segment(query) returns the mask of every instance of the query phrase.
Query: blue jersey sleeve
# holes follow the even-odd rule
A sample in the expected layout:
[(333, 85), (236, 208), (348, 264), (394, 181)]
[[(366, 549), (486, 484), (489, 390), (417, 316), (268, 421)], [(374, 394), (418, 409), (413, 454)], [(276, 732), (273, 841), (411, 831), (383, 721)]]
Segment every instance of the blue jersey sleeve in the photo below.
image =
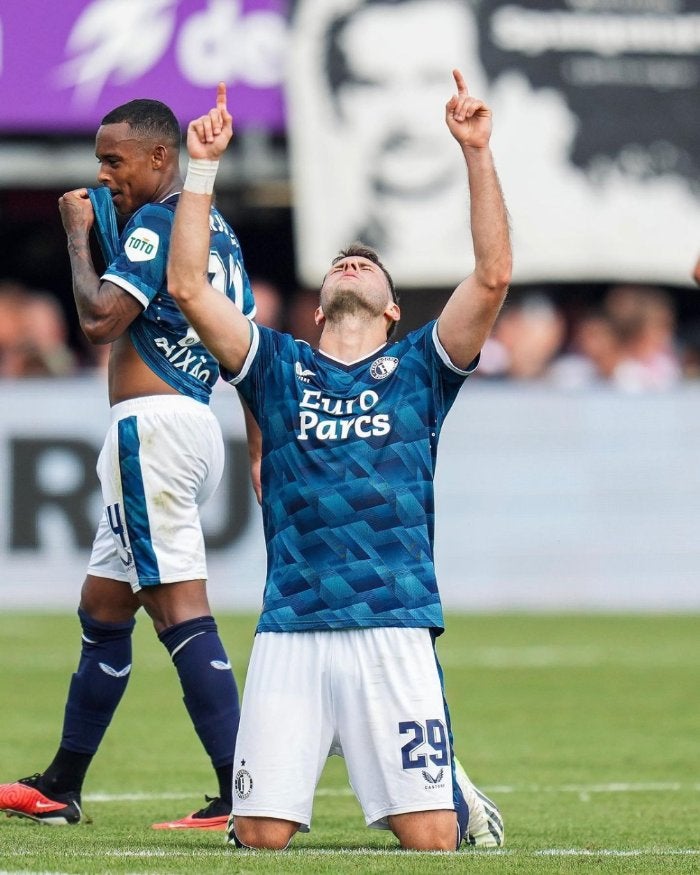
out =
[(291, 336), (266, 327), (253, 324), (251, 349), (240, 373), (235, 375), (221, 367), (221, 377), (236, 388), (259, 423), (263, 410), (270, 412), (265, 400), (266, 389), (273, 389), (273, 384), (267, 379), (274, 366), (285, 362), (293, 375), (298, 352), (297, 342)]
[(154, 298), (165, 286), (170, 236), (175, 212), (171, 207), (158, 204), (149, 204), (140, 209), (128, 222), (120, 238), (121, 248), (115, 259), (106, 269), (102, 278), (118, 285), (131, 294), (146, 308)]
[(435, 413), (440, 426), (453, 404), (461, 387), (466, 379), (474, 370), (478, 363), (478, 355), (466, 370), (459, 369), (450, 359), (439, 340), (436, 320), (410, 333), (398, 344), (405, 344), (411, 347), (423, 357), (427, 368), (426, 381), (434, 397)]

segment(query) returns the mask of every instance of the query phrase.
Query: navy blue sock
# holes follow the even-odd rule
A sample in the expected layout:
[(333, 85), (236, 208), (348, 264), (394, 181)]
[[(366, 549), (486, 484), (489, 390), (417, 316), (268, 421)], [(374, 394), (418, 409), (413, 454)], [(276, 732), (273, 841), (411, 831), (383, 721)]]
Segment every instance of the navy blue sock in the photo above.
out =
[(233, 761), (215, 769), (219, 787), (219, 797), (225, 802), (232, 806), (233, 770)]
[(135, 623), (134, 619), (123, 623), (104, 623), (95, 620), (79, 608), (78, 613), (82, 629), (82, 651), (77, 671), (72, 675), (65, 711), (60, 753), (44, 775), (54, 789), (65, 788), (79, 791), (86, 770), (101, 741), (126, 688), (131, 668), (131, 637)]
[(71, 752), (60, 746), (52, 762), (40, 777), (37, 783), (37, 788), (42, 792), (47, 793), (51, 799), (63, 799), (76, 798), (80, 800), (85, 775), (93, 758), (93, 754), (83, 754)]
[[(178, 673), (184, 695), (183, 699), (198, 736), (211, 760), (213, 766), (219, 773), (228, 774), (227, 770), (222, 772), (222, 767), (232, 766), (239, 719), (238, 692), (233, 674), (213, 617), (203, 616), (174, 625), (159, 634), (159, 638), (169, 652)], [(220, 793), (226, 802), (231, 800), (231, 785), (221, 786), (226, 781), (220, 781)]]

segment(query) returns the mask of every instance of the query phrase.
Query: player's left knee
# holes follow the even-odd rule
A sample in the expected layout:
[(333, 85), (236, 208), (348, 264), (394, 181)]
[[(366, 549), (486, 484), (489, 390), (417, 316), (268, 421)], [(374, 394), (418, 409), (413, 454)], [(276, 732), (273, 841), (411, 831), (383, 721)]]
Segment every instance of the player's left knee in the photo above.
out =
[(233, 822), (233, 832), (240, 843), (247, 848), (263, 850), (284, 850), (288, 847), (293, 835), (297, 832), (299, 825), (289, 821), (272, 818), (254, 817), (243, 817), (235, 816)]

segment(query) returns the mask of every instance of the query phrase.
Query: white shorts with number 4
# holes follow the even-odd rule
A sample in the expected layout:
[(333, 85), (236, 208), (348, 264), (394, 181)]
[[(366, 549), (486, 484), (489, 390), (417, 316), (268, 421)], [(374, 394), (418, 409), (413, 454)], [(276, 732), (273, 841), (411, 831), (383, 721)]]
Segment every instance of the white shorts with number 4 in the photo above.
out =
[(424, 628), (372, 628), (331, 631), (256, 634), (246, 680), (234, 763), (233, 814), (270, 817), (301, 823), (304, 831), (310, 826), (314, 791), (329, 754), (344, 756), (351, 784), (369, 826), (387, 829), (387, 816), (411, 812), (454, 808), (451, 734), (439, 668), (430, 631)]
[(204, 540), (200, 518), (200, 508), (214, 492), (222, 476), (224, 461), (223, 439), (218, 421), (207, 405), (188, 397), (177, 395), (159, 395), (128, 400), (112, 407), (112, 421), (97, 463), (105, 508), (94, 541), (88, 569), (88, 574), (130, 582), (133, 591), (152, 585), (207, 578)]

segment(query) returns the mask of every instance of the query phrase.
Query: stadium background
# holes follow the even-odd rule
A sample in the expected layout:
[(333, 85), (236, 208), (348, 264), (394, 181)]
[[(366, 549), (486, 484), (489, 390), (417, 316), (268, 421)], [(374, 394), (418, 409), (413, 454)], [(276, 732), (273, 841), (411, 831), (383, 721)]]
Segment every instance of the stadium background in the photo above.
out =
[[(220, 174), (218, 202), (241, 239), (250, 276), (275, 286), (290, 324), (297, 302), (308, 307), (321, 266), (335, 252), (333, 240), (319, 240), (319, 218), (329, 214), (313, 169), (324, 172), (320, 143), (347, 177), (352, 167), (353, 137), (344, 158), (333, 139), (338, 121), (323, 93), (321, 25), (333, 15), (364, 5), (353, 0), (217, 0), (130, 3), (126, 0), (67, 0), (59, 6), (14, 0), (0, 9), (0, 281), (17, 282), (58, 298), (69, 324), (69, 343), (83, 367), (72, 379), (2, 379), (3, 414), (0, 429), (0, 540), (4, 569), (0, 600), (5, 607), (73, 607), (99, 501), (92, 465), (107, 421), (102, 371), (92, 365), (75, 320), (65, 243), (56, 203), (62, 191), (94, 181), (94, 131), (105, 111), (135, 96), (157, 96), (172, 105), (183, 123), (209, 105), (217, 79), (228, 81), (238, 135)], [(516, 270), (512, 299), (543, 294), (563, 311), (599, 301), (616, 282), (653, 283), (668, 293), (675, 307), (679, 337), (688, 341), (700, 323), (700, 305), (689, 275), (699, 250), (700, 136), (697, 115), (700, 4), (696, 2), (546, 2), (521, 4), (486, 0), (456, 4), (472, 15), (479, 64), (499, 123), (510, 133), (494, 144), (514, 222)], [(692, 533), (697, 497), (698, 383), (689, 379), (664, 392), (621, 392), (607, 385), (570, 392), (541, 383), (501, 380), (467, 385), (445, 431), (438, 476), (438, 558), (446, 605), (454, 609), (698, 610), (698, 541)], [(255, 506), (246, 481), (241, 426), (235, 405), (224, 387), (215, 398), (231, 447), (227, 482), (207, 514), (214, 603), (232, 609), (257, 605), (264, 565)], [(453, 254), (430, 249), (411, 274), (395, 262), (404, 305), (403, 331), (431, 316), (448, 291)], [(546, 162), (522, 145), (549, 137), (559, 117), (546, 115), (554, 103), (575, 121), (561, 174), (548, 179)], [(525, 84), (543, 115), (517, 138), (518, 116), (508, 114)], [(426, 41), (439, 0), (424, 0)], [(543, 198), (538, 200), (518, 181), (536, 176)], [(619, 219), (608, 228), (610, 202), (620, 205)], [(553, 222), (548, 191), (563, 205)]]

